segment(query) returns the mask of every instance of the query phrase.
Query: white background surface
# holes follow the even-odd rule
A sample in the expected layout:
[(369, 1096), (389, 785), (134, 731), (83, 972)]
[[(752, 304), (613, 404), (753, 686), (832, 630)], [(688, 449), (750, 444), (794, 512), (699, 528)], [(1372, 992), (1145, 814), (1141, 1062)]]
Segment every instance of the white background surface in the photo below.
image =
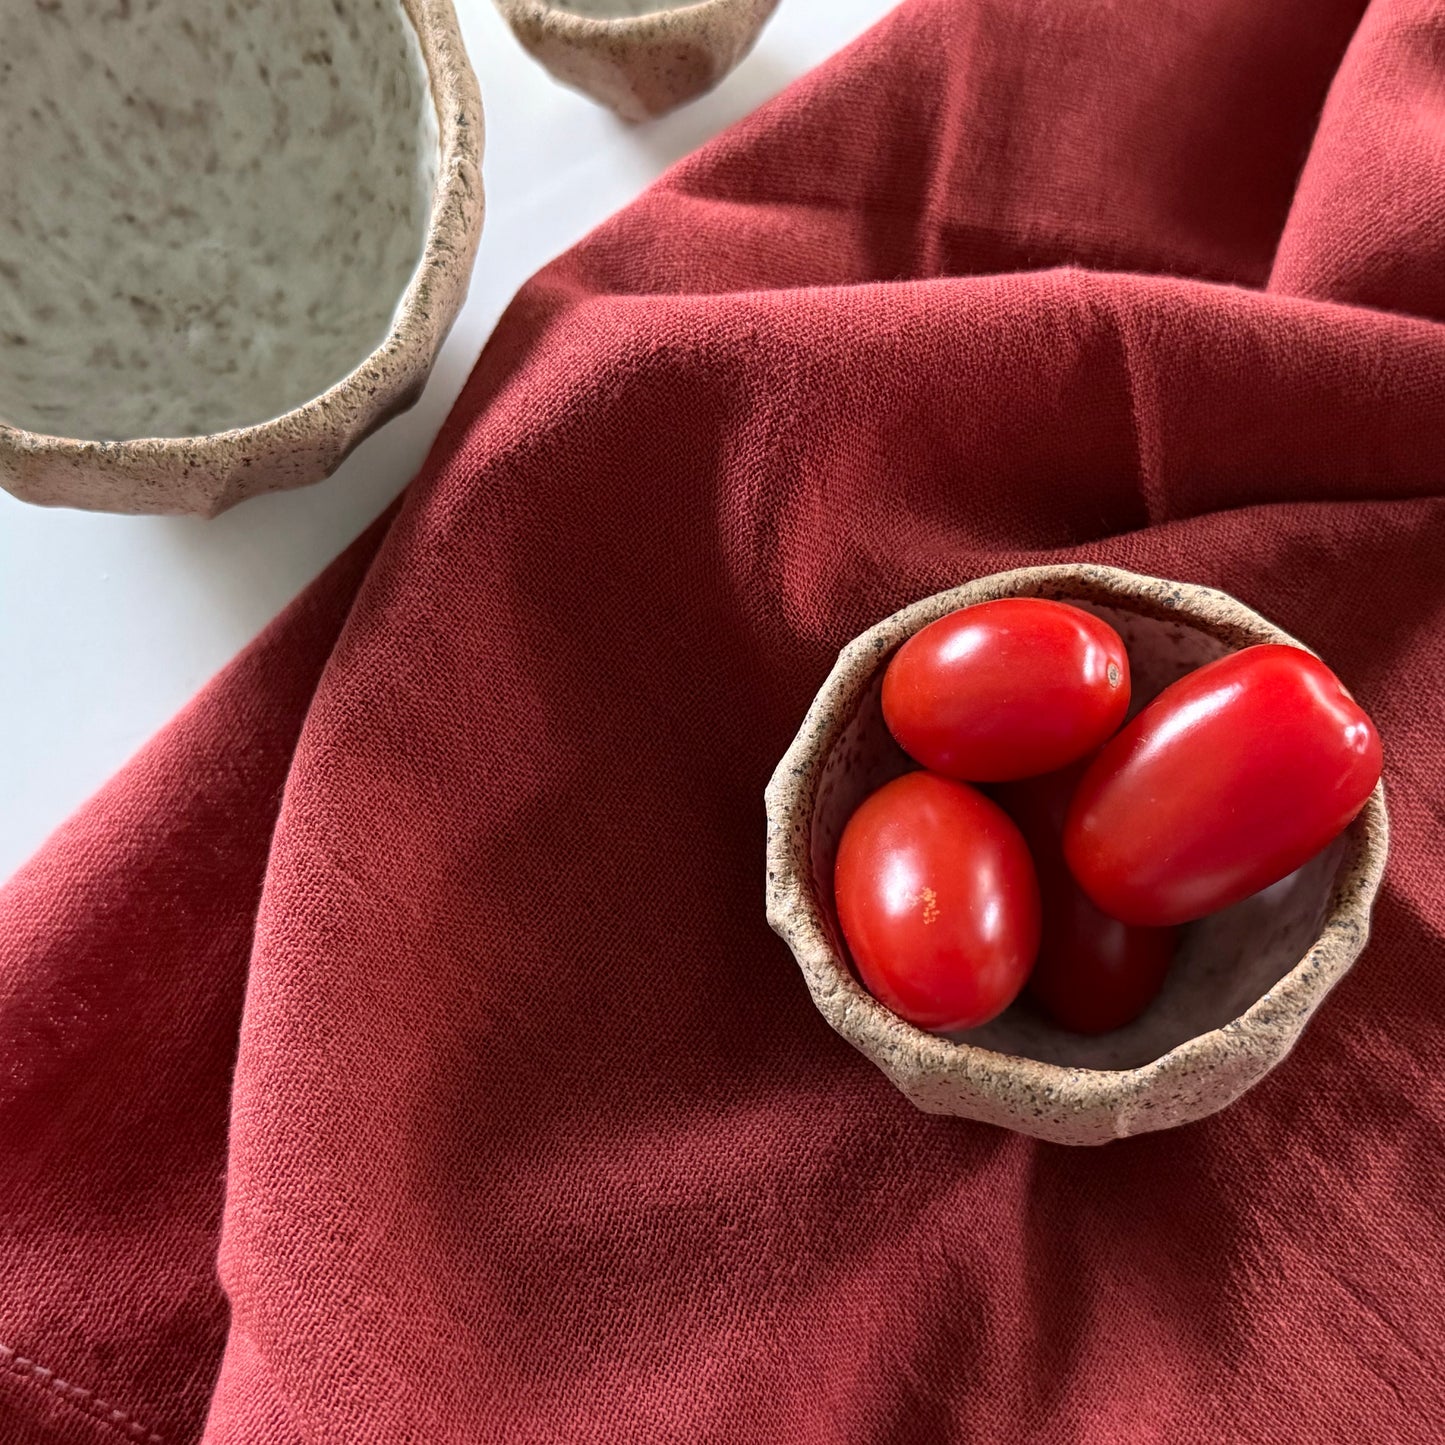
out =
[(420, 404), (364, 443), (332, 478), (312, 488), (255, 499), (214, 520), (124, 517), (30, 508), (0, 490), (0, 880), (8, 874), (377, 514), (415, 473), (504, 306), (529, 275), (626, 202), (671, 164), (828, 56), (892, 8), (893, 0), (784, 0), (754, 50), (718, 90), (664, 119), (634, 128), (557, 84), (519, 48), (489, 0), (455, 0), (485, 108), (487, 212), (472, 289)]

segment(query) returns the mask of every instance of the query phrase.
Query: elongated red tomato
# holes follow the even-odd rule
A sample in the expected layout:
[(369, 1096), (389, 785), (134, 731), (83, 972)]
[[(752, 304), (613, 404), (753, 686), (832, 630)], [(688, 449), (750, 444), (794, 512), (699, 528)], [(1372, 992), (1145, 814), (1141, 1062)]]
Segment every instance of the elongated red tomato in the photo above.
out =
[(1028, 991), (1061, 1028), (1092, 1035), (1121, 1027), (1137, 1017), (1158, 994), (1177, 946), (1179, 929), (1136, 927), (1107, 916), (1090, 901), (1068, 870), (1064, 858), (1062, 836), (1069, 804), (1087, 765), (1087, 760), (1055, 773), (1000, 786), (993, 793), (1021, 831), (1033, 855), (1041, 892), (1042, 932), (1037, 960), (1028, 982)]
[(1112, 916), (1143, 926), (1180, 923), (1222, 909), (1288, 875), (1336, 838), (1363, 806), (1381, 774), (1381, 745), (1373, 724), (1324, 663), (1298, 648), (1264, 644), (1205, 665), (1166, 689), (1102, 750), (1085, 774), (1071, 805), (1065, 831), (1065, 854), (1073, 874), (1096, 904)]
[(1034, 960), (1039, 938), (1039, 896), (1033, 866), (1023, 837), (998, 806), (970, 787), (934, 774), (915, 771), (885, 785), (860, 804), (841, 835), (835, 870), (835, 892), (839, 921), (860, 976), (872, 994), (901, 1017), (920, 1027), (946, 1033), (978, 1026), (1000, 1013), (1020, 993)]
[(967, 607), (929, 624), (902, 645), (885, 672), (881, 699), (885, 721), (901, 748), (925, 767), (963, 781), (1003, 781), (1054, 771), (1093, 751), (1123, 723), (1130, 699), (1129, 662), (1122, 639), (1107, 623), (1073, 606), (1043, 599), (1007, 598)]

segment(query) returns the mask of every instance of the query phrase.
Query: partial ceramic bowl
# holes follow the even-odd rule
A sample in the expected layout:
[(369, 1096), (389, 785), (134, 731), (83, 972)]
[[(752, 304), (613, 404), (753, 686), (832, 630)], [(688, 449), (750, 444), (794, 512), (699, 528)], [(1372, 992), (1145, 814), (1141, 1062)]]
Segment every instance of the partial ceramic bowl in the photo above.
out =
[(1228, 910), (1188, 926), (1161, 994), (1139, 1020), (1111, 1033), (1086, 1038), (1054, 1027), (1024, 998), (987, 1026), (951, 1037), (935, 1036), (904, 1022), (866, 992), (850, 968), (834, 909), (831, 877), (841, 829), (865, 795), (913, 766), (886, 732), (879, 700), (883, 671), (901, 642), (931, 622), (962, 607), (1002, 597), (1045, 597), (1069, 602), (1107, 620), (1123, 635), (1131, 660), (1134, 711), (1194, 667), (1258, 642), (1303, 645), (1241, 603), (1218, 590), (1095, 566), (1061, 565), (1006, 571), (930, 597), (885, 619), (845, 647), (766, 790), (768, 921), (790, 946), (821, 1015), (921, 1109), (996, 1124), (1048, 1141), (1082, 1146), (1188, 1123), (1227, 1107), (1284, 1060), (1313, 1014), (1365, 946), (1389, 842), (1383, 788), (1378, 786), (1344, 836), (1288, 878)]
[(250, 495), (309, 484), (329, 475), (365, 436), (416, 401), (466, 293), (482, 227), (482, 106), (449, 0), (270, 0), (238, 7), (196, 6), (185, 0), (68, 0), (17, 6), (5, 21), (4, 104), (0, 108), (0, 193), (6, 197), (6, 224), (0, 227), (0, 485), (31, 503), (134, 513), (218, 513)]
[(680, 5), (664, 0), (495, 0), (523, 47), (562, 83), (580, 91), (629, 120), (640, 121), (665, 113), (715, 87), (747, 55), (779, 0), (704, 0)]

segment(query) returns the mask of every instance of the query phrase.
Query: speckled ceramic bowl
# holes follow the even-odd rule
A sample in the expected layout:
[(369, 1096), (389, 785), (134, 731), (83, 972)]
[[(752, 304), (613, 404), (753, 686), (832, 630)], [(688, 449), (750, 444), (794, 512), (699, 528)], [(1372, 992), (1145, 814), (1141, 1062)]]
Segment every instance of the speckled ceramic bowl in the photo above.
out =
[(523, 47), (560, 80), (635, 122), (660, 115), (712, 88), (744, 58), (779, 0), (699, 0), (687, 5), (663, 0), (495, 0)]
[(449, 0), (261, 0), (235, 7), (164, 0), (26, 0), (7, 14), (0, 63), (0, 375), (0, 484), (32, 502), (127, 512), (216, 512), (259, 492), (304, 485), (328, 475), (363, 437), (416, 400), (466, 292), (482, 224), (480, 101)]
[(884, 620), (845, 647), (766, 790), (768, 920), (791, 947), (820, 1013), (920, 1108), (1001, 1125), (1056, 1143), (1090, 1144), (1190, 1122), (1221, 1110), (1261, 1079), (1289, 1053), (1315, 1009), (1357, 958), (1368, 936), (1370, 911), (1385, 865), (1389, 826), (1381, 787), (1341, 839), (1290, 877), (1235, 907), (1188, 926), (1163, 991), (1142, 1017), (1127, 1027), (1095, 1038), (1070, 1034), (1051, 1025), (1023, 999), (983, 1028), (950, 1039), (926, 1033), (902, 1021), (868, 994), (851, 973), (833, 909), (831, 877), (842, 826), (865, 795), (911, 766), (884, 727), (879, 700), (883, 668), (900, 643), (927, 624), (958, 608), (1003, 596), (1038, 596), (1069, 601), (1108, 620), (1123, 636), (1130, 652), (1135, 710), (1184, 673), (1229, 651), (1266, 641), (1302, 645), (1230, 596), (1208, 589), (1087, 564), (1025, 569), (986, 577), (926, 599)]

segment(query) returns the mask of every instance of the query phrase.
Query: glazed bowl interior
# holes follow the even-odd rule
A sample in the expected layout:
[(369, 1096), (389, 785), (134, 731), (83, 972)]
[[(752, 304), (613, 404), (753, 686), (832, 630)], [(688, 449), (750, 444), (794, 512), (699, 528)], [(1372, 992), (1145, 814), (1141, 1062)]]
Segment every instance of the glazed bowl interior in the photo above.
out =
[[(1056, 1028), (1036, 1010), (1026, 995), (990, 1024), (952, 1037), (1000, 1053), (1068, 1067), (1108, 1070), (1130, 1070), (1156, 1060), (1185, 1041), (1228, 1024), (1268, 992), (1300, 961), (1320, 934), (1340, 869), (1358, 838), (1359, 825), (1289, 877), (1230, 909), (1187, 926), (1163, 991), (1133, 1025), (1090, 1038)], [(879, 694), (890, 652), (879, 657), (876, 672), (823, 762), (810, 823), (810, 882), (827, 939), (839, 959), (849, 957), (838, 926), (832, 891), (833, 864), (842, 827), (863, 798), (883, 783), (915, 766), (894, 743), (883, 722)], [(1183, 674), (1235, 648), (1187, 618), (1152, 617), (1086, 600), (1063, 598), (1111, 623), (1122, 635), (1130, 655), (1133, 692), (1131, 715)]]
[(0, 184), (7, 212), (0, 226), (0, 422), (42, 435), (88, 440), (199, 436), (266, 422), (327, 391), (381, 346), (424, 251), (437, 168), (438, 126), (421, 47), (402, 0), (270, 0), (263, 4), (195, 5), (186, 0), (66, 0), (11, 6), (5, 25)]

